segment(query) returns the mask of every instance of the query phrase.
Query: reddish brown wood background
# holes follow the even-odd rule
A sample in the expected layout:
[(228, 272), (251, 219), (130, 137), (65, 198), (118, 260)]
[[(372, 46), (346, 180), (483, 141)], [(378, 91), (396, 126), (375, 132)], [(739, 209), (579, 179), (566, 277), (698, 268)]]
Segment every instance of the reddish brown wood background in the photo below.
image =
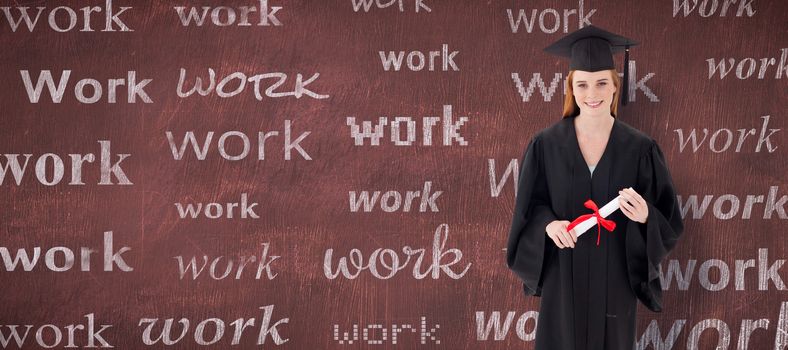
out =
[[(510, 332), (505, 341), (477, 341), (475, 312), (538, 310), (538, 299), (523, 297), (518, 280), (504, 265), (504, 248), (514, 204), (514, 188), (510, 180), (499, 198), (491, 198), (487, 161), (495, 158), (499, 175), (511, 159), (520, 157), (531, 135), (558, 120), (561, 107), (560, 92), (548, 103), (536, 91), (529, 102), (523, 102), (511, 78), (513, 72), (528, 80), (536, 72), (549, 82), (555, 73), (566, 73), (566, 64), (540, 51), (564, 33), (512, 33), (505, 9), (574, 9), (578, 1), (427, 1), (433, 12), (413, 14), (412, 1), (405, 1), (405, 13), (392, 8), (355, 13), (351, 1), (270, 1), (283, 8), (277, 15), (283, 27), (182, 27), (172, 6), (219, 5), (211, 1), (114, 2), (112, 6), (134, 6), (123, 18), (135, 32), (55, 33), (41, 22), (36, 30), (11, 32), (6, 21), (0, 25), (0, 153), (55, 153), (67, 160), (70, 153), (98, 153), (98, 140), (111, 140), (113, 153), (132, 154), (122, 165), (134, 186), (98, 186), (97, 165), (84, 170), (85, 186), (67, 186), (70, 162), (61, 185), (41, 186), (29, 171), (20, 187), (7, 180), (0, 188), (0, 245), (10, 249), (59, 246), (101, 248), (102, 231), (114, 231), (116, 248), (125, 245), (133, 249), (124, 255), (134, 272), (102, 272), (98, 252), (92, 271), (0, 271), (0, 324), (66, 325), (84, 321), (83, 315), (94, 312), (98, 323), (115, 325), (105, 336), (116, 348), (142, 348), (140, 318), (189, 318), (194, 324), (211, 316), (229, 323), (225, 338), (213, 347), (228, 348), (232, 331), (229, 322), (241, 317), (261, 317), (260, 306), (274, 305), (274, 321), (288, 316), (289, 324), (279, 328), (287, 349), (367, 348), (373, 345), (338, 345), (333, 339), (333, 323), (348, 331), (353, 324), (418, 323), (420, 315), (439, 325), (440, 345), (419, 345), (416, 335), (402, 334), (399, 344), (381, 348), (501, 349), (534, 347)], [(752, 142), (739, 153), (679, 152), (675, 129), (760, 128), (763, 115), (771, 115), (769, 128), (785, 128), (786, 78), (776, 79), (773, 65), (764, 79), (708, 78), (707, 58), (780, 57), (780, 49), (787, 47), (786, 1), (753, 1), (754, 17), (734, 17), (736, 4), (727, 17), (672, 16), (672, 1), (585, 1), (585, 10), (598, 9), (591, 22), (642, 42), (632, 53), (639, 79), (649, 72), (656, 74), (647, 83), (661, 101), (651, 103), (640, 90), (619, 118), (654, 137), (665, 152), (680, 196), (736, 194), (743, 201), (747, 194), (767, 194), (771, 185), (785, 192), (784, 130), (775, 135), (777, 151), (753, 153)], [(746, 291), (736, 291), (732, 283), (719, 293), (702, 289), (695, 274), (690, 291), (666, 290), (665, 312), (657, 315), (640, 306), (638, 337), (654, 318), (665, 335), (676, 319), (688, 320), (674, 348), (685, 348), (690, 328), (703, 319), (717, 318), (730, 325), (734, 349), (742, 319), (770, 318), (770, 329), (757, 331), (750, 342), (751, 350), (773, 347), (780, 305), (788, 299), (784, 291), (758, 291), (756, 273), (745, 276)], [(364, 271), (356, 280), (326, 279), (322, 266), (326, 248), (344, 256), (354, 247), (368, 255), (376, 248), (430, 248), (434, 231), (443, 223), (449, 224), (448, 248), (459, 248), (470, 269), (463, 279), (414, 280), (409, 267), (390, 280), (377, 280)], [(671, 259), (721, 259), (733, 267), (733, 260), (757, 258), (757, 248), (768, 248), (771, 261), (785, 257), (784, 223), (776, 216), (763, 220), (761, 203), (749, 219), (718, 220), (709, 211), (702, 220), (685, 219), (686, 232)], [(265, 160), (226, 161), (213, 149), (206, 161), (198, 161), (191, 152), (181, 161), (173, 160), (164, 132), (196, 132), (241, 130), (255, 138), (257, 131), (282, 130), (285, 119), (292, 120), (294, 134), (312, 131), (302, 145), (314, 160), (283, 160), (280, 139), (271, 145)], [(354, 115), (359, 122), (385, 116), (440, 116), (443, 104), (452, 105), (454, 117), (469, 116), (461, 131), (469, 146), (354, 147), (345, 118)], [(214, 68), (220, 76), (238, 71), (251, 74), (287, 72), (286, 89), (292, 89), (296, 74), (321, 74), (309, 87), (330, 99), (265, 98), (258, 102), (249, 89), (236, 97), (177, 97), (175, 91), (181, 66), (193, 77)], [(175, 255), (258, 255), (261, 243), (270, 242), (270, 254), (282, 256), (274, 265), (279, 274), (274, 280), (179, 280)], [(438, 213), (349, 213), (348, 190), (420, 190), (426, 180), (442, 192)], [(82, 78), (122, 78), (133, 69), (138, 79), (153, 78), (146, 90), (155, 103), (79, 104), (73, 96), (73, 82)], [(444, 43), (455, 51), (459, 72), (383, 72), (377, 51), (439, 50)], [(180, 220), (173, 202), (237, 202), (242, 192), (255, 202), (260, 219)], [(53, 104), (46, 93), (40, 104), (29, 103), (19, 70), (30, 70), (33, 77), (43, 70), (73, 70), (63, 103)], [(2, 1), (5, 6), (104, 6), (102, 1)], [(718, 335), (708, 330), (701, 339), (701, 348), (714, 347)], [(196, 348), (191, 331), (175, 349)], [(253, 348), (257, 331), (251, 331), (242, 340), (243, 348)], [(97, 16), (93, 27), (103, 29), (103, 17)], [(568, 29), (578, 29), (575, 15)], [(252, 0), (232, 4), (255, 6)]]

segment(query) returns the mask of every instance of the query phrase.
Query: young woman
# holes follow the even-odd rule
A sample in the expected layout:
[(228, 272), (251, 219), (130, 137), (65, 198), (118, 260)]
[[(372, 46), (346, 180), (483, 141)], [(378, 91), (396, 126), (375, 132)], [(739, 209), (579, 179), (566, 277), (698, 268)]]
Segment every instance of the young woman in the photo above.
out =
[[(521, 278), (526, 295), (542, 297), (536, 332), (536, 350), (589, 349), (633, 349), (636, 343), (636, 308), (638, 300), (655, 313), (662, 310), (661, 286), (657, 266), (674, 247), (683, 230), (683, 226), (670, 172), (660, 147), (652, 138), (617, 119), (619, 95), (627, 92), (626, 78), (622, 89), (611, 54), (638, 43), (593, 26), (588, 26), (564, 37), (544, 50), (572, 59), (567, 80), (563, 119), (533, 136), (522, 159), (515, 209), (507, 249), (507, 265)], [(606, 217), (606, 228), (593, 227), (579, 238), (574, 229), (567, 230), (570, 222), (582, 215), (594, 213), (593, 206), (586, 203), (590, 199), (600, 208), (620, 195), (620, 209)]]

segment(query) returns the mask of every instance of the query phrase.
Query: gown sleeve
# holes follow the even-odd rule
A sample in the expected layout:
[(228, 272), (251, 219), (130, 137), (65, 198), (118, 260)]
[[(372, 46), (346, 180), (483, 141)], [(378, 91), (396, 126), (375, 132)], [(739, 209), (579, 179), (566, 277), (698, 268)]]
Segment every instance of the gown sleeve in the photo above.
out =
[(649, 310), (656, 312), (662, 312), (662, 282), (659, 277), (658, 266), (663, 259), (674, 247), (683, 231), (683, 224), (671, 176), (662, 152), (657, 143), (652, 140), (649, 149), (639, 158), (637, 188), (634, 189), (646, 200), (648, 207), (648, 217), (645, 224), (629, 220), (626, 227), (626, 255), (630, 284), (634, 293)]
[(548, 238), (545, 231), (546, 225), (555, 220), (556, 216), (550, 206), (549, 194), (543, 165), (541, 141), (538, 135), (529, 142), (522, 160), (517, 186), (516, 199), (512, 223), (507, 244), (507, 265), (522, 281), (525, 295), (541, 296), (542, 275), (544, 262), (548, 260), (552, 251), (558, 248)]

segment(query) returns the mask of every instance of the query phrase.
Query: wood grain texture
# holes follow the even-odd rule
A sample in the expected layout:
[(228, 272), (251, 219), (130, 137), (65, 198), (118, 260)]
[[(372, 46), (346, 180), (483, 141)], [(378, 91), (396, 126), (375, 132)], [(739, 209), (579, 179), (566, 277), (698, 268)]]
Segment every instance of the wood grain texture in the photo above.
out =
[[(538, 299), (523, 297), (520, 284), (504, 263), (504, 248), (514, 204), (514, 187), (509, 179), (498, 198), (491, 197), (488, 160), (495, 159), (498, 177), (511, 159), (519, 158), (532, 135), (560, 119), (561, 89), (546, 103), (537, 91), (524, 103), (511, 78), (517, 72), (526, 82), (537, 72), (548, 84), (556, 73), (565, 74), (566, 64), (541, 51), (564, 33), (511, 32), (506, 9), (576, 9), (578, 1), (426, 1), (432, 13), (412, 13), (413, 2), (405, 1), (406, 12), (390, 8), (354, 13), (351, 1), (268, 1), (278, 7), (282, 27), (182, 27), (172, 6), (216, 6), (218, 1), (113, 1), (113, 7), (133, 6), (123, 18), (135, 32), (53, 32), (42, 22), (35, 31), (12, 31), (0, 16), (0, 154), (31, 154), (56, 153), (67, 163), (63, 183), (52, 187), (39, 184), (30, 168), (21, 186), (14, 185), (9, 173), (0, 188), (0, 245), (11, 250), (53, 247), (101, 249), (103, 231), (114, 231), (114, 247), (130, 246), (125, 258), (133, 272), (102, 272), (98, 252), (90, 271), (55, 272), (38, 266), (31, 272), (0, 270), (0, 324), (66, 325), (85, 321), (84, 314), (94, 313), (97, 323), (113, 325), (105, 337), (117, 349), (142, 349), (140, 318), (190, 318), (193, 330), (172, 349), (194, 349), (193, 327), (204, 318), (219, 317), (229, 325), (223, 339), (212, 347), (229, 348), (233, 319), (263, 316), (260, 307), (274, 305), (273, 319), (290, 318), (280, 329), (285, 349), (392, 348), (496, 349), (533, 348), (532, 342), (521, 342), (512, 329), (504, 341), (477, 341), (476, 313), (538, 311)], [(776, 79), (773, 65), (763, 79), (708, 78), (708, 58), (779, 57), (786, 43), (788, 2), (753, 0), (754, 17), (672, 17), (672, 1), (638, 2), (623, 1), (585, 1), (585, 10), (596, 9), (592, 23), (641, 41), (631, 52), (639, 79), (653, 72), (646, 84), (660, 99), (652, 102), (639, 90), (619, 118), (655, 138), (666, 155), (679, 195), (735, 195), (743, 201), (748, 194), (767, 195), (770, 185), (786, 191), (785, 131), (786, 77)], [(769, 329), (755, 332), (749, 344), (752, 350), (773, 347), (781, 302), (788, 302), (784, 290), (759, 291), (756, 272), (745, 276), (746, 291), (736, 291), (732, 275), (730, 285), (717, 293), (703, 289), (694, 275), (689, 291), (665, 290), (665, 312), (655, 315), (640, 305), (637, 337), (656, 319), (664, 336), (676, 319), (688, 320), (674, 348), (685, 348), (692, 325), (713, 317), (728, 323), (735, 344), (742, 319), (770, 318)], [(776, 215), (763, 220), (763, 204), (757, 204), (750, 219), (717, 220), (709, 210), (701, 220), (686, 218), (684, 237), (669, 257), (678, 261), (720, 259), (734, 271), (735, 259), (757, 259), (759, 248), (768, 248), (770, 262), (786, 256), (785, 223)], [(378, 280), (365, 271), (355, 280), (325, 278), (323, 256), (330, 247), (340, 257), (357, 247), (367, 256), (377, 248), (430, 248), (436, 227), (449, 225), (447, 248), (461, 249), (463, 256), (455, 271), (472, 264), (464, 278), (413, 279), (412, 263), (390, 280)], [(416, 118), (441, 115), (443, 105), (452, 105), (454, 118), (470, 117), (460, 131), (469, 146), (354, 146), (345, 117), (361, 121), (408, 116)], [(308, 87), (330, 98), (256, 98), (249, 88), (234, 98), (176, 96), (180, 67), (192, 78), (213, 68), (220, 77), (237, 71), (250, 75), (282, 71), (288, 77), (283, 89), (292, 89), (296, 74), (320, 76)], [(254, 268), (239, 280), (179, 279), (176, 256), (259, 256), (263, 243), (269, 243), (269, 254), (281, 256), (273, 265), (278, 275), (272, 280), (252, 278)], [(770, 115), (769, 128), (782, 129), (773, 138), (777, 151), (755, 153), (752, 138), (742, 152), (680, 152), (675, 129), (760, 128), (764, 115)], [(427, 180), (441, 194), (438, 213), (350, 213), (348, 191), (420, 190)], [(213, 147), (206, 160), (199, 161), (190, 150), (180, 162), (173, 159), (165, 132), (177, 134), (217, 132), (213, 139), (230, 130), (246, 132), (253, 141), (249, 158), (233, 162), (222, 159)], [(421, 316), (439, 325), (440, 344), (419, 345), (417, 334), (402, 334), (397, 345), (341, 345), (333, 340), (333, 324), (346, 331), (354, 324), (417, 324)], [(126, 77), (127, 70), (153, 80), (146, 89), (154, 103), (126, 103), (123, 87), (117, 103), (81, 104), (74, 99), (73, 82), (86, 77), (103, 80)], [(112, 152), (132, 154), (122, 165), (133, 186), (99, 186), (98, 164), (86, 165), (83, 186), (69, 186), (69, 153), (99, 153), (99, 140), (111, 140)], [(457, 51), (458, 72), (384, 72), (377, 51), (440, 50), (442, 43)], [(244, 192), (256, 203), (260, 219), (179, 219), (174, 202), (236, 202)], [(57, 77), (64, 68), (73, 71), (63, 102), (54, 104), (45, 92), (40, 103), (30, 103), (19, 71), (51, 70)], [(257, 131), (283, 131), (285, 120), (291, 120), (294, 135), (310, 131), (302, 146), (314, 160), (283, 160), (281, 137), (270, 143), (264, 160), (256, 160)], [(104, 6), (101, 1), (4, 1), (1, 6), (56, 7)], [(256, 348), (257, 328), (251, 328), (236, 348)], [(718, 336), (711, 330), (701, 336), (700, 348), (713, 347)], [(234, 1), (225, 5), (254, 6), (256, 1)], [(242, 149), (236, 139), (228, 148), (234, 154)], [(103, 17), (95, 17), (93, 27), (103, 29)], [(578, 29), (576, 14), (568, 28)], [(268, 338), (263, 348), (276, 348)]]

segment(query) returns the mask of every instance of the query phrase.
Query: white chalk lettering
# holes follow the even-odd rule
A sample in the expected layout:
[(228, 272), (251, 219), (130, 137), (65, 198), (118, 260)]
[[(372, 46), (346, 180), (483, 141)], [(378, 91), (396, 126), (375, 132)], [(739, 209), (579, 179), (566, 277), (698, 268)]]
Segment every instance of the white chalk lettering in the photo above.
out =
[(689, 217), (696, 220), (701, 219), (705, 216), (707, 209), (714, 198), (713, 212), (714, 217), (721, 220), (728, 220), (735, 217), (739, 214), (741, 208), (741, 219), (750, 219), (755, 204), (764, 203), (763, 219), (771, 219), (776, 212), (778, 219), (783, 220), (788, 219), (785, 210), (785, 205), (788, 200), (788, 195), (778, 196), (779, 186), (770, 186), (767, 195), (746, 195), (743, 208), (739, 196), (731, 194), (719, 195), (715, 200), (713, 195), (705, 195), (699, 204), (699, 195), (689, 195), (686, 200), (682, 200), (682, 195), (677, 195), (680, 210), (682, 218)]
[[(238, 257), (237, 268), (232, 257), (219, 256), (211, 260), (210, 266), (207, 275), (214, 280), (221, 280), (230, 276), (231, 272), (235, 269), (234, 279), (239, 280), (243, 274), (245, 267), (258, 261), (256, 274), (254, 278), (260, 281), (265, 271), (267, 280), (273, 280), (278, 274), (273, 271), (272, 267), (272, 263), (281, 257), (276, 255), (269, 256), (269, 243), (263, 243), (262, 251), (259, 258), (254, 255), (247, 256), (245, 255)], [(196, 280), (203, 272), (208, 265), (209, 257), (205, 254), (202, 258), (202, 263), (199, 267), (197, 257), (192, 257), (188, 263), (184, 264), (184, 256), (179, 256), (173, 257), (178, 263), (179, 278), (182, 280), (190, 273), (192, 280)], [(224, 271), (221, 268), (217, 269), (222, 260), (226, 260)]]
[[(203, 139), (204, 140), (199, 142), (193, 131), (186, 132), (181, 141), (180, 146), (176, 145), (175, 137), (172, 131), (166, 131), (166, 135), (172, 154), (174, 160), (182, 160), (190, 144), (194, 153), (198, 160), (205, 160), (211, 147), (214, 133), (213, 131), (209, 131)], [(238, 131), (229, 131), (222, 134), (217, 143), (218, 153), (224, 159), (230, 161), (237, 161), (245, 159), (251, 153), (250, 148), (250, 140), (248, 136), (242, 132)], [(292, 139), (291, 124), (291, 120), (284, 120), (283, 158), (286, 160), (291, 160), (291, 155), (293, 150), (297, 151), (300, 156), (305, 160), (312, 160), (311, 156), (299, 144), (312, 132), (308, 131), (304, 132), (294, 140)], [(258, 132), (257, 160), (265, 160), (266, 155), (265, 146), (268, 138), (279, 135), (279, 131), (264, 132)], [(235, 154), (228, 150), (227, 144), (233, 139), (238, 140), (236, 143), (240, 143), (242, 151)]]
[[(339, 344), (344, 344), (351, 345), (355, 343), (374, 345), (382, 345), (387, 343), (396, 344), (400, 341), (399, 334), (406, 330), (410, 330), (411, 333), (419, 333), (419, 345), (432, 344), (441, 344), (440, 340), (437, 336), (437, 332), (441, 324), (436, 324), (432, 327), (427, 327), (426, 316), (421, 316), (420, 325), (419, 330), (411, 324), (392, 324), (390, 328), (391, 338), (388, 337), (389, 329), (385, 324), (374, 324), (360, 325), (356, 323), (351, 326), (353, 332), (340, 330), (338, 323), (333, 325), (333, 340)], [(359, 336), (359, 328), (362, 328), (363, 340)], [(380, 329), (380, 335), (374, 334), (376, 329)]]
[[(188, 218), (197, 219), (201, 214), (206, 218), (210, 219), (227, 218), (227, 219), (238, 218), (245, 219), (247, 218), (260, 219), (253, 208), (259, 204), (253, 201), (251, 205), (248, 204), (248, 198), (247, 193), (242, 192), (240, 202), (230, 202), (224, 203), (212, 202), (206, 203), (203, 210), (203, 202), (193, 203), (187, 203), (186, 205), (179, 203), (174, 204), (181, 219)], [(238, 209), (239, 215), (234, 215), (235, 209)]]
[[(100, 163), (99, 168), (100, 176), (99, 185), (116, 185), (112, 181), (112, 175), (118, 180), (117, 185), (132, 185), (122, 168), (121, 163), (131, 154), (118, 154), (118, 160), (112, 164), (111, 142), (106, 140), (100, 140)], [(35, 163), (35, 176), (39, 183), (48, 186), (54, 186), (60, 183), (64, 176), (65, 168), (64, 163), (60, 156), (53, 153), (47, 153), (40, 156)], [(4, 165), (0, 160), (0, 185), (3, 185), (9, 169), (17, 186), (21, 185), (32, 154), (23, 154), (25, 160), (20, 164), (19, 154), (3, 154), (6, 160)], [(71, 182), (67, 185), (86, 185), (82, 180), (82, 170), (84, 162), (93, 163), (97, 157), (92, 153), (86, 154), (70, 154), (71, 162)], [(48, 169), (52, 169), (51, 176), (48, 176)], [(47, 166), (52, 163), (51, 167)]]
[[(38, 103), (44, 90), (43, 88), (46, 84), (52, 103), (61, 103), (63, 97), (71, 74), (71, 70), (64, 70), (61, 74), (60, 79), (56, 85), (50, 70), (44, 70), (40, 72), (34, 87), (29, 71), (25, 70), (21, 70), (20, 72), (30, 103)], [(118, 96), (117, 91), (119, 86), (126, 86), (127, 96), (127, 102), (133, 104), (138, 97), (145, 103), (154, 103), (144, 89), (153, 79), (144, 79), (138, 83), (136, 79), (136, 71), (127, 71), (127, 79), (109, 79), (107, 83), (107, 102), (112, 104), (117, 103)], [(74, 90), (75, 97), (80, 103), (91, 104), (99, 102), (102, 98), (104, 93), (104, 87), (98, 80), (90, 78), (80, 79), (75, 85)], [(85, 88), (90, 85), (90, 89)], [(89, 95), (86, 90), (90, 91)]]
[[(549, 85), (546, 85), (540, 73), (533, 73), (532, 77), (529, 81), (526, 87), (520, 77), (519, 73), (512, 73), (511, 76), (518, 93), (521, 97), (523, 102), (529, 102), (537, 86), (544, 102), (550, 102), (554, 94), (558, 92), (563, 96), (566, 90), (566, 79), (564, 79), (562, 73), (555, 73)], [(659, 102), (659, 98), (646, 84), (651, 78), (655, 76), (655, 73), (651, 72), (638, 79), (637, 72), (637, 65), (635, 60), (630, 60), (629, 69), (629, 101), (633, 102), (637, 100), (637, 91), (640, 90), (648, 98), (650, 102)], [(558, 85), (563, 82), (563, 87), (559, 92)], [(623, 72), (618, 75), (623, 77)]]
[[(452, 146), (455, 142), (461, 146), (467, 146), (468, 142), (460, 134), (460, 128), (470, 119), (467, 117), (461, 117), (455, 122), (452, 115), (452, 105), (443, 105), (443, 118), (435, 117), (426, 117), (422, 118), (422, 146), (433, 146), (433, 139), (432, 135), (433, 127), (442, 121), (443, 146)], [(387, 117), (379, 117), (377, 125), (374, 125), (372, 121), (363, 121), (360, 127), (356, 122), (356, 118), (351, 116), (346, 118), (346, 123), (350, 128), (350, 135), (354, 140), (354, 146), (365, 146), (365, 140), (369, 139), (370, 146), (380, 146), (380, 141), (384, 135), (384, 130), (389, 121)], [(390, 132), (391, 142), (396, 146), (415, 146), (417, 129), (416, 124), (411, 117), (398, 117), (391, 123)], [(404, 136), (401, 131), (403, 122), (407, 131)]]
[(525, 9), (518, 9), (516, 20), (512, 9), (506, 9), (507, 16), (512, 33), (518, 33), (521, 25), (524, 25), (527, 33), (532, 33), (535, 25), (538, 21), (540, 32), (550, 34), (557, 32), (563, 22), (563, 33), (569, 33), (570, 16), (576, 15), (578, 19), (578, 23), (577, 30), (591, 24), (591, 18), (597, 10), (595, 8), (585, 13), (584, 0), (579, 0), (578, 5), (576, 9), (562, 9), (562, 17), (559, 13), (559, 10), (550, 8), (539, 11), (536, 9), (531, 9), (530, 18)]
[[(76, 11), (70, 7), (66, 6), (59, 6), (49, 10), (47, 23), (51, 29), (57, 32), (67, 32), (72, 30), (77, 27), (78, 16)], [(19, 17), (15, 19), (11, 11), (12, 7), (0, 7), (8, 24), (13, 32), (16, 32), (24, 21), (29, 32), (33, 32), (36, 27), (40, 17), (46, 7), (36, 7), (35, 17), (31, 20), (31, 14), (28, 13), (29, 7), (19, 6), (14, 7), (18, 11)], [(134, 31), (119, 16), (133, 7), (120, 7), (120, 11), (115, 11), (112, 5), (112, 0), (106, 0), (104, 12), (104, 28), (101, 32), (113, 32), (117, 31), (128, 32)], [(80, 9), (83, 14), (82, 26), (79, 32), (94, 32), (90, 22), (96, 23), (92, 16), (93, 12), (102, 13), (102, 8), (98, 6), (92, 7), (88, 6)], [(67, 20), (67, 25), (63, 26), (63, 18)], [(116, 31), (115, 26), (119, 27)]]
[(252, 26), (249, 20), (251, 13), (258, 13), (260, 19), (255, 26), (281, 26), (283, 25), (276, 15), (282, 8), (281, 6), (269, 6), (268, 0), (259, 0), (259, 9), (254, 6), (240, 6), (237, 10), (233, 7), (225, 6), (219, 6), (215, 7), (205, 6), (201, 7), (202, 13), (195, 7), (190, 7), (187, 14), (186, 7), (182, 6), (173, 7), (177, 14), (181, 22), (182, 26), (190, 26), (193, 24), (198, 27), (202, 27), (209, 12), (210, 12), (210, 20), (213, 25), (221, 27), (234, 25), (241, 26)]
[[(747, 17), (751, 17), (757, 12), (752, 8), (753, 0), (673, 0), (673, 15), (674, 19), (681, 11), (685, 18), (689, 16), (697, 9), (697, 13), (702, 17), (709, 17), (715, 15), (719, 9), (719, 16), (724, 17), (726, 16), (731, 5), (735, 4), (738, 1), (739, 3), (735, 17), (741, 17), (746, 14)], [(720, 2), (722, 2), (722, 6), (720, 6)]]
[[(405, 7), (404, 0), (351, 0), (352, 5), (354, 12), (357, 12), (363, 8), (364, 12), (369, 12), (371, 8), (383, 9), (387, 8), (396, 4), (398, 5), (399, 12), (405, 12)], [(414, 0), (415, 9), (415, 13), (419, 13), (421, 11), (432, 12), (431, 8), (427, 6), (425, 0)]]
[[(756, 128), (746, 129), (737, 129), (738, 136), (734, 138), (734, 132), (726, 128), (721, 128), (711, 133), (711, 137), (708, 140), (708, 149), (715, 153), (720, 153), (728, 151), (732, 145), (734, 140), (736, 140), (736, 144), (734, 152), (741, 152), (749, 136), (753, 136), (754, 140), (754, 148), (753, 152), (759, 153), (765, 144), (765, 151), (772, 154), (779, 146), (773, 145), (771, 137), (777, 132), (781, 131), (781, 129), (776, 129), (768, 128), (768, 124), (770, 119), (770, 115), (761, 116), (763, 122), (759, 132)], [(685, 134), (685, 129), (674, 129), (678, 137), (679, 152), (683, 152), (691, 142), (693, 153), (697, 153), (701, 148), (705, 149), (704, 145), (711, 130), (703, 128), (703, 137), (698, 141), (698, 132), (695, 127)]]
[[(26, 248), (19, 248), (14, 256), (11, 254), (8, 247), (0, 247), (0, 254), (6, 271), (11, 272), (15, 271), (20, 264), (23, 271), (32, 271), (38, 263), (42, 250), (39, 246), (32, 248), (32, 256)], [(127, 272), (133, 271), (133, 268), (127, 264), (122, 255), (132, 249), (126, 246), (116, 251), (113, 247), (113, 231), (104, 231), (103, 250), (103, 271), (113, 271), (116, 265), (120, 271)], [(53, 247), (48, 249), (44, 256), (44, 264), (49, 271), (58, 272), (62, 272), (70, 270), (75, 266), (75, 255), (72, 249), (65, 247)], [(87, 272), (91, 272), (91, 255), (97, 251), (87, 247), (80, 247), (80, 271)], [(56, 259), (60, 255), (62, 259)], [(58, 260), (62, 260), (59, 264)]]
[[(429, 64), (427, 71), (434, 71), (438, 70), (445, 71), (460, 71), (454, 60), (459, 51), (452, 51), (449, 54), (448, 44), (442, 44), (442, 50), (430, 51), (425, 54), (420, 51), (410, 51), (406, 56), (406, 51), (380, 51), (379, 54), (384, 71), (391, 71), (393, 66), (393, 71), (400, 71), (404, 57), (408, 69), (412, 71), (421, 71)], [(441, 64), (441, 68), (436, 68), (436, 58), (440, 59)]]
[[(412, 273), (414, 278), (420, 280), (430, 276), (434, 279), (438, 279), (442, 272), (452, 279), (460, 279), (466, 274), (471, 265), (469, 262), (461, 272), (455, 272), (451, 267), (461, 261), (463, 252), (455, 248), (444, 250), (448, 235), (448, 224), (441, 224), (436, 230), (433, 237), (432, 254), (432, 261), (428, 266), (426, 270), (422, 270), (425, 256), (425, 249), (413, 249), (409, 246), (402, 247), (402, 251), (405, 255), (403, 262), (396, 250), (379, 248), (372, 252), (365, 264), (361, 250), (355, 248), (351, 250), (348, 257), (341, 257), (334, 268), (332, 248), (326, 250), (323, 269), (326, 278), (333, 280), (341, 276), (347, 279), (355, 279), (366, 269), (372, 276), (379, 279), (389, 279), (393, 277), (401, 270), (406, 268), (410, 262), (412, 257), (416, 255), (416, 260), (413, 266)], [(446, 264), (442, 262), (447, 255), (451, 255), (455, 258)]]
[[(215, 91), (217, 96), (223, 98), (227, 98), (235, 96), (241, 93), (245, 90), (247, 81), (253, 83), (253, 90), (255, 98), (259, 101), (263, 101), (262, 82), (265, 79), (276, 79), (276, 81), (270, 84), (264, 91), (265, 96), (270, 98), (293, 97), (297, 99), (306, 96), (316, 99), (327, 99), (329, 95), (320, 94), (309, 90), (306, 86), (318, 78), (320, 74), (318, 73), (313, 74), (310, 78), (304, 81), (302, 75), (298, 72), (293, 90), (284, 92), (275, 90), (284, 84), (287, 79), (287, 74), (278, 72), (272, 73), (257, 74), (252, 76), (248, 76), (241, 72), (234, 72), (216, 82), (216, 73), (212, 68), (208, 68), (209, 77), (207, 86), (203, 87), (203, 79), (199, 76), (195, 78), (194, 84), (190, 89), (186, 90), (186, 70), (181, 67), (177, 91), (178, 97), (183, 98), (189, 97), (195, 92), (202, 96), (206, 96)], [(226, 87), (232, 83), (239, 85), (233, 91)]]
[[(178, 319), (179, 329), (173, 333), (173, 325), (174, 319), (170, 318), (164, 320), (157, 338), (154, 334), (154, 330), (160, 318), (141, 318), (138, 324), (139, 328), (147, 324), (142, 334), (142, 340), (145, 345), (155, 345), (160, 342), (164, 345), (175, 345), (185, 338), (190, 328), (190, 320), (186, 318)], [(257, 345), (264, 345), (269, 335), (276, 346), (286, 343), (289, 339), (282, 337), (278, 327), (282, 327), (289, 322), (289, 318), (280, 319), (271, 326), (274, 304), (258, 308), (264, 311), (260, 324), (257, 340)], [(220, 318), (208, 318), (198, 323), (194, 333), (195, 344), (208, 345), (218, 343), (223, 337), (226, 323)], [(245, 319), (239, 318), (229, 324), (234, 327), (234, 333), (230, 342), (231, 346), (239, 345), (243, 334), (247, 327), (254, 327), (256, 318)], [(210, 321), (213, 325), (213, 339), (205, 340), (204, 331)]]
[(395, 212), (401, 209), (404, 212), (410, 212), (412, 207), (412, 203), (416, 198), (420, 198), (419, 212), (425, 212), (429, 209), (432, 212), (439, 212), (436, 200), (444, 191), (437, 191), (431, 194), (431, 180), (424, 183), (423, 191), (407, 191), (404, 196), (404, 206), (403, 203), (403, 195), (399, 192), (394, 190), (385, 192), (381, 195), (382, 191), (373, 191), (370, 196), (370, 191), (349, 191), (349, 203), (351, 212), (358, 212), (363, 205), (363, 212), (371, 212), (379, 199), (380, 207), (383, 211), (388, 213)]
[[(84, 315), (88, 322), (85, 324), (71, 324), (63, 327), (67, 336), (67, 344), (63, 345), (64, 348), (73, 348), (78, 347), (76, 344), (77, 331), (84, 330), (87, 341), (83, 347), (93, 348), (97, 347), (102, 348), (114, 348), (107, 341), (101, 333), (113, 326), (102, 324), (100, 329), (96, 332), (95, 318), (94, 313)], [(63, 333), (58, 326), (51, 324), (45, 324), (38, 327), (35, 333), (35, 344), (45, 348), (53, 348), (60, 345), (63, 338)], [(35, 327), (34, 325), (24, 325), (25, 329), (23, 335), (16, 329), (22, 325), (0, 325), (0, 344), (4, 348), (8, 348), (12, 339), (20, 349), (25, 348), (26, 340), (31, 329)], [(45, 337), (45, 330), (50, 329), (54, 337)], [(46, 343), (44, 339), (53, 339), (52, 343)], [(4, 328), (9, 328), (9, 333), (7, 337)], [(34, 342), (30, 342), (31, 346)]]
[[(748, 57), (741, 59), (737, 64), (735, 58), (727, 58), (727, 64), (725, 58), (720, 58), (717, 62), (717, 58), (710, 58), (706, 60), (708, 64), (708, 79), (712, 79), (715, 74), (719, 72), (719, 79), (722, 80), (735, 68), (735, 77), (740, 80), (748, 79), (752, 77), (757, 67), (758, 71), (757, 79), (761, 80), (765, 78), (770, 65), (775, 65), (777, 61), (775, 57), (768, 57), (757, 59)], [(781, 79), (785, 76), (788, 77), (788, 48), (782, 48), (779, 64), (776, 65), (774, 79)]]

